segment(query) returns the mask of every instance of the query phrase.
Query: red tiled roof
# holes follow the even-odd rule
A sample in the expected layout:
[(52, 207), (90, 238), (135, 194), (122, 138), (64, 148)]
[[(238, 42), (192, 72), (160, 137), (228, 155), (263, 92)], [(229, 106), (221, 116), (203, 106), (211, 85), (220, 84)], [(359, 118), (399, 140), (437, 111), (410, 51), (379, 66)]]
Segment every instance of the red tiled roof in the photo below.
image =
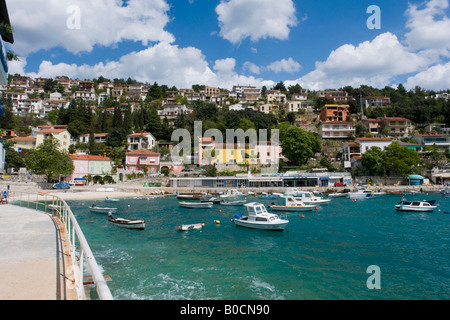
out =
[(60, 133), (64, 131), (66, 131), (66, 129), (44, 129), (40, 131), (39, 130), (38, 134), (41, 133)]
[(160, 154), (149, 150), (143, 149), (137, 149), (139, 150), (129, 151), (131, 152), (126, 152), (126, 156), (131, 155), (135, 155), (135, 156), (139, 155), (152, 156), (159, 156)]
[(139, 132), (141, 133), (136, 133), (130, 134), (127, 136), (141, 136), (151, 134), (148, 132)]
[(111, 161), (111, 159), (109, 157), (96, 155), (86, 155), (72, 154), (68, 156), (73, 160), (80, 160), (99, 161)]

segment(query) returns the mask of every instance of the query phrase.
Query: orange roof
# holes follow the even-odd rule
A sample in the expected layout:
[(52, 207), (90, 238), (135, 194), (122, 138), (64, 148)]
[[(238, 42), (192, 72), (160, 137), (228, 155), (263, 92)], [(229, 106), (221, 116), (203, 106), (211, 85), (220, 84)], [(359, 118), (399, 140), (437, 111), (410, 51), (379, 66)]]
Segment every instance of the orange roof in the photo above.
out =
[(149, 150), (143, 149), (139, 149), (137, 150), (126, 152), (127, 157), (129, 155), (138, 155), (155, 156), (159, 156), (160, 154)]
[(31, 140), (36, 140), (36, 138), (34, 137), (29, 136), (25, 137), (15, 137), (10, 140), (19, 141)]
[(81, 160), (98, 161), (111, 161), (111, 159), (109, 157), (96, 155), (90, 155), (73, 154), (69, 155), (72, 160)]
[(391, 141), (391, 139), (389, 138), (379, 137), (376, 137), (372, 138), (357, 138), (354, 140), (365, 141)]
[(127, 136), (141, 136), (151, 134), (148, 132), (139, 132), (141, 133), (136, 133), (130, 134)]
[(40, 131), (39, 130), (38, 134), (41, 133), (60, 133), (64, 131), (66, 131), (66, 129), (44, 129)]

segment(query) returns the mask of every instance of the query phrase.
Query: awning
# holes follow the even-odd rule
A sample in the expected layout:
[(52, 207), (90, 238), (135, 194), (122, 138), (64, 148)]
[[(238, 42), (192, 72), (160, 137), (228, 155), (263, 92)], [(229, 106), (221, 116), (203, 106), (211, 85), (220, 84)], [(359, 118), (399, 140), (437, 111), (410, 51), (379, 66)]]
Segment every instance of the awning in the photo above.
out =
[(329, 177), (320, 177), (320, 180), (329, 180)]
[(86, 179), (84, 178), (75, 178), (74, 180), (86, 181)]
[(418, 175), (409, 175), (408, 178), (410, 180), (424, 180), (424, 178), (422, 176)]

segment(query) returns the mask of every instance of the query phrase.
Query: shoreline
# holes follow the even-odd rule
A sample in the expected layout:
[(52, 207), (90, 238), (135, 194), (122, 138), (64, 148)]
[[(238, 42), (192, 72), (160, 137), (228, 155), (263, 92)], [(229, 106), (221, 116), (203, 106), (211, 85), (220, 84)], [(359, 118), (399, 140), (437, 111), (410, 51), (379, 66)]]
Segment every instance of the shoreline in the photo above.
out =
[[(101, 200), (106, 197), (117, 198), (126, 198), (138, 196), (153, 195), (173, 195), (176, 191), (180, 194), (209, 194), (216, 195), (227, 190), (233, 188), (215, 188), (207, 187), (191, 189), (193, 188), (171, 187), (144, 187), (115, 185), (72, 187), (68, 190), (46, 190), (40, 189), (37, 185), (22, 183), (15, 183), (10, 185), (10, 192), (28, 193), (35, 194), (42, 196), (57, 196), (65, 200)], [(411, 192), (428, 194), (426, 193), (438, 194), (445, 187), (441, 185), (421, 185), (413, 186), (409, 185), (401, 186), (380, 186), (367, 186), (368, 189), (382, 190), (388, 194), (408, 193)], [(310, 191), (317, 191), (323, 193), (342, 192), (346, 189), (355, 189), (355, 185), (346, 187), (297, 187), (301, 190)], [(252, 192), (256, 194), (278, 192), (284, 192), (287, 187), (264, 187), (260, 188), (235, 188), (245, 193)], [(0, 184), (0, 190), (6, 190), (8, 187), (4, 184)]]

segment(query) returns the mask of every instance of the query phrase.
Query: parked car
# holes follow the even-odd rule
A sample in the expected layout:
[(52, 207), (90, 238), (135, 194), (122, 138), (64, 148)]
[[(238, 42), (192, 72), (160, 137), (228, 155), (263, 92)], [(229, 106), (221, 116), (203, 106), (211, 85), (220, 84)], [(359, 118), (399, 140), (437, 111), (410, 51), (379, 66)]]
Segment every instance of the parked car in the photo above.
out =
[(59, 182), (61, 183), (56, 183), (52, 185), (52, 188), (55, 189), (70, 189), (70, 187), (69, 183), (65, 182)]
[(335, 185), (335, 187), (344, 187), (347, 185), (344, 183), (340, 182), (336, 182)]

